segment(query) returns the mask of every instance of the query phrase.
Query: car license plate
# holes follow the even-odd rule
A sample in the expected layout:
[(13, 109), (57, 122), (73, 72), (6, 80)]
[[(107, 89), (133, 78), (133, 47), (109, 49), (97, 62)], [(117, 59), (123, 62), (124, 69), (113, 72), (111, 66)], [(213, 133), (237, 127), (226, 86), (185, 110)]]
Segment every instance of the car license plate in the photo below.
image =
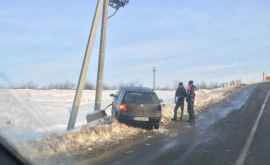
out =
[(134, 117), (134, 120), (137, 121), (149, 121), (149, 118), (147, 117)]

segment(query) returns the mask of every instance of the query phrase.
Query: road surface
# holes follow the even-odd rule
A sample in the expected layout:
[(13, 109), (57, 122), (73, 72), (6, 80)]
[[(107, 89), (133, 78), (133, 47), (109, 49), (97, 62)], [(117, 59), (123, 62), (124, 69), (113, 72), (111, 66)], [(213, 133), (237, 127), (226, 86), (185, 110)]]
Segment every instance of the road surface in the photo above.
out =
[[(150, 138), (141, 142), (131, 145), (121, 146), (100, 156), (79, 162), (79, 164), (119, 165), (192, 165), (199, 165), (203, 164), (208, 165), (270, 165), (270, 101), (269, 96), (270, 86), (269, 82), (255, 86), (247, 100), (243, 106), (237, 108), (232, 104), (216, 106), (212, 108), (218, 108), (227, 107), (222, 112), (229, 112), (228, 114), (222, 113), (226, 117), (211, 112), (222, 111), (218, 110), (206, 112), (204, 116), (202, 115), (194, 125), (190, 125), (187, 123), (179, 122), (179, 130), (176, 136), (161, 136), (154, 138)], [(233, 99), (237, 99), (236, 95)]]

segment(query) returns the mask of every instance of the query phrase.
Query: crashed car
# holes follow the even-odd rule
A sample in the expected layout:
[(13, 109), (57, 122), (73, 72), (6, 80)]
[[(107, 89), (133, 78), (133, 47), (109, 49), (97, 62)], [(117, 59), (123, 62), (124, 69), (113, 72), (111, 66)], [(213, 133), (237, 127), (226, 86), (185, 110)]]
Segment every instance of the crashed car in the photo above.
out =
[(153, 90), (149, 88), (141, 87), (124, 87), (119, 90), (117, 94), (111, 94), (111, 96), (115, 98), (114, 99), (112, 106), (112, 111), (113, 116), (121, 122), (134, 123), (143, 123), (148, 128), (153, 128), (158, 129), (160, 125), (161, 117), (161, 109), (162, 111), (161, 101)]

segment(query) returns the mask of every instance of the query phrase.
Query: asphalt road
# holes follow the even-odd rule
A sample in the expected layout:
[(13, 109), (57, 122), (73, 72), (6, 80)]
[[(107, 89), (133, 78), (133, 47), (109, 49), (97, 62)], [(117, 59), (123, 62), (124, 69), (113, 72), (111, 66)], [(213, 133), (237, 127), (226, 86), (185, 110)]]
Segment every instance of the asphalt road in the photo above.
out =
[[(242, 163), (236, 165), (270, 165), (270, 99), (266, 99), (270, 87), (270, 83), (263, 83), (256, 86), (244, 105), (237, 109), (229, 103), (215, 107), (204, 115), (200, 121), (195, 123), (195, 125), (190, 125), (187, 123), (179, 123), (179, 130), (177, 134), (173, 136), (163, 136), (154, 138), (150, 138), (134, 145), (120, 146), (116, 149), (99, 156), (94, 159), (90, 159), (81, 163), (84, 164), (115, 165), (173, 165), (203, 165), (235, 165), (240, 156), (244, 154), (245, 156)], [(212, 112), (219, 112), (218, 108), (222, 109), (225, 105), (226, 108), (222, 111), (229, 113), (224, 116), (212, 113)], [(258, 124), (257, 129), (253, 128), (256, 120), (258, 120)], [(250, 138), (252, 128), (254, 133), (254, 137)], [(258, 118), (260, 111), (262, 111), (262, 117)], [(247, 147), (248, 138), (250, 142), (250, 146)], [(229, 111), (228, 107), (234, 109)], [(261, 106), (265, 103), (265, 106)]]

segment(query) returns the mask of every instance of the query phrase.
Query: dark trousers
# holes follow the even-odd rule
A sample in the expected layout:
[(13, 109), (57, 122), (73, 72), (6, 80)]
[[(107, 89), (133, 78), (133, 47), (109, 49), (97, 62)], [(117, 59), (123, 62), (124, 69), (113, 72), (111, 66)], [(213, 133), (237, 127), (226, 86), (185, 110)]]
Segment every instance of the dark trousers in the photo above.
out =
[(194, 110), (194, 102), (195, 101), (191, 100), (186, 101), (188, 102), (188, 109), (189, 117), (189, 121), (191, 121), (195, 119)]
[(174, 115), (173, 119), (176, 120), (177, 118), (177, 112), (180, 106), (181, 109), (181, 114), (180, 119), (182, 120), (183, 119), (184, 105), (184, 101), (178, 101), (175, 106), (174, 109)]

